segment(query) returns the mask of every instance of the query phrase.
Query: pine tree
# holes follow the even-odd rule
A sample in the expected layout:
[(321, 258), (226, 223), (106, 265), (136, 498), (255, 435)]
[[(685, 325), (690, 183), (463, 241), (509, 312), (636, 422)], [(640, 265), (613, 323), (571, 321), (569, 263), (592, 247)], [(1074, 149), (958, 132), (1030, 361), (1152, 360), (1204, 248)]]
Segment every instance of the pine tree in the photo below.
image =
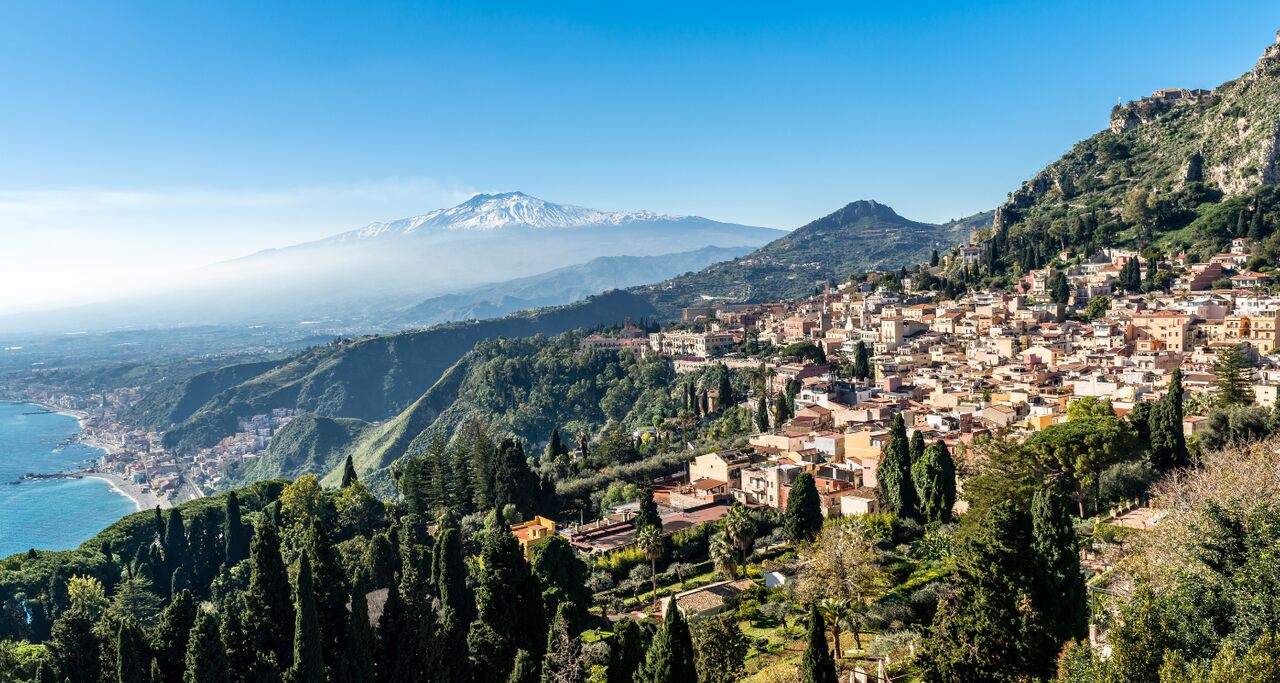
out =
[(277, 671), (282, 673), (292, 661), (294, 611), (290, 599), (291, 591), (287, 571), (280, 553), (278, 536), (275, 527), (264, 514), (257, 522), (250, 549), (250, 580), (246, 598), (246, 631), (254, 640), (253, 650), (272, 661)]
[(348, 454), (345, 459), (344, 468), (340, 485), (341, 488), (346, 488), (359, 480), (354, 464), (352, 456)]
[(168, 606), (162, 612), (153, 633), (152, 644), (155, 660), (158, 664), (165, 681), (175, 682), (181, 680), (188, 643), (192, 629), (195, 624), (197, 608), (194, 598), (189, 591), (182, 591), (175, 595)]
[(1217, 361), (1214, 366), (1215, 384), (1215, 401), (1219, 407), (1226, 407), (1249, 404), (1253, 402), (1251, 386), (1251, 372), (1245, 359), (1239, 348), (1234, 346), (1223, 349), (1218, 355)]
[(297, 581), (293, 591), (295, 620), (292, 664), (285, 679), (291, 683), (325, 683), (325, 668), (321, 632), (315, 598), (316, 587), (314, 583), (309, 553), (303, 553), (299, 560)]
[(183, 683), (229, 683), (228, 662), (220, 636), (218, 619), (212, 612), (201, 610), (197, 615), (189, 639), (185, 659)]
[(912, 478), (916, 492), (920, 516), (925, 522), (946, 524), (950, 522), (957, 495), (955, 464), (944, 442), (939, 440), (924, 449), (924, 453), (912, 467)]
[(248, 558), (249, 552), (249, 536), (248, 531), (242, 520), (239, 502), (237, 494), (233, 491), (227, 494), (223, 527), (224, 551), (225, 556), (224, 561), (225, 566), (229, 568)]
[(352, 585), (349, 598), (350, 612), (347, 635), (344, 642), (346, 655), (344, 656), (346, 679), (351, 683), (374, 681), (374, 666), (376, 653), (375, 638), (369, 619), (366, 584), (363, 571), (358, 571)]
[(644, 662), (645, 655), (639, 626), (631, 618), (623, 618), (614, 624), (614, 641), (610, 650), (610, 656), (607, 668), (607, 683), (633, 683), (635, 674)]
[(821, 613), (816, 606), (811, 604), (810, 609), (808, 634), (806, 648), (802, 658), (800, 683), (838, 683), (833, 656), (827, 645), (825, 624)]
[(885, 510), (896, 514), (903, 519), (914, 519), (917, 515), (914, 483), (912, 479), (909, 446), (905, 425), (902, 415), (898, 412), (893, 419), (890, 438), (883, 450), (880, 464), (877, 470), (877, 480), (883, 500)]
[(1032, 556), (1036, 561), (1035, 584), (1036, 603), (1045, 619), (1045, 628), (1051, 638), (1048, 648), (1056, 652), (1066, 641), (1082, 639), (1087, 636), (1088, 622), (1084, 576), (1081, 570), (1079, 549), (1074, 520), (1067, 497), (1054, 487), (1041, 489), (1034, 494), (1032, 501)]
[(120, 683), (145, 683), (147, 676), (147, 662), (152, 659), (146, 639), (141, 627), (133, 618), (127, 618), (121, 621), (116, 636), (116, 680)]
[(793, 542), (797, 542), (813, 539), (821, 528), (823, 522), (820, 499), (811, 473), (801, 472), (792, 482), (783, 519), (783, 527), (788, 538)]
[(697, 683), (697, 678), (695, 658), (690, 631), (677, 605), (677, 600), (671, 599), (668, 604), (663, 623), (656, 634), (643, 663), (636, 673), (635, 683)]

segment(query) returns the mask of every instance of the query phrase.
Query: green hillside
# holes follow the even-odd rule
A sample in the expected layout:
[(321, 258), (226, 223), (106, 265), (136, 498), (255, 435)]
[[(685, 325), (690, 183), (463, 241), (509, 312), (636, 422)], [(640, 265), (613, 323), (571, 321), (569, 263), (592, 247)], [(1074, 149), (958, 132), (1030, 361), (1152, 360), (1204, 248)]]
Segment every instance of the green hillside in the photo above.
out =
[(295, 479), (304, 474), (324, 475), (341, 465), (350, 446), (373, 427), (368, 422), (349, 418), (328, 418), (307, 413), (290, 421), (274, 435), (266, 452), (258, 458), (244, 461), (228, 470), (226, 486), (232, 488), (267, 479), (280, 478)]
[(1228, 246), (1232, 237), (1249, 237), (1262, 241), (1260, 266), (1276, 265), (1280, 244), (1272, 234), (1280, 218), (1280, 204), (1271, 186), (1280, 181), (1280, 46), (1270, 45), (1253, 70), (1210, 91), (1164, 91), (1114, 108), (1110, 127), (1084, 140), (1017, 189), (996, 212), (991, 241), (994, 270), (1021, 272), (1044, 263), (1062, 248), (1088, 253), (1107, 246), (1145, 248), (1168, 254), (1186, 249), (1193, 258), (1204, 258)]
[(150, 391), (137, 403), (129, 407), (124, 418), (147, 428), (163, 429), (187, 419), (220, 392), (253, 378), (279, 365), (281, 361), (264, 361), (238, 364), (204, 372), (183, 380), (161, 385)]

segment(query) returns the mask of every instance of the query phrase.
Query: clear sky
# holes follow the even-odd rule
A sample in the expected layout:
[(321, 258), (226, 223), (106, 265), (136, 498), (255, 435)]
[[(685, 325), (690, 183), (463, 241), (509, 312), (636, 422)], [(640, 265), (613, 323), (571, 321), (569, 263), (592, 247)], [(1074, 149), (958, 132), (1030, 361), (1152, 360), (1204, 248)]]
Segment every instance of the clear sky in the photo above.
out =
[(545, 199), (606, 209), (649, 209), (773, 227), (795, 227), (858, 198), (875, 198), (913, 219), (942, 220), (993, 207), (1011, 190), (1078, 140), (1106, 126), (1110, 106), (1165, 86), (1212, 87), (1249, 69), (1280, 26), (1280, 5), (1270, 1), (794, 3), (558, 1), (501, 3), (141, 2), (17, 2), (0, 4), (0, 89), (0, 311), (89, 296), (162, 279), (202, 264), (453, 204), (476, 191), (520, 189)]

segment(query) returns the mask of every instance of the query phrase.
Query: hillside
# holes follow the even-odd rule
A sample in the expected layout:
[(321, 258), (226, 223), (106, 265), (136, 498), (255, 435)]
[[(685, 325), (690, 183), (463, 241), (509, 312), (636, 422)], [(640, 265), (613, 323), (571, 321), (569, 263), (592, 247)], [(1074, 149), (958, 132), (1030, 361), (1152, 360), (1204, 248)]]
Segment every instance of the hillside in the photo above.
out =
[(659, 310), (672, 318), (681, 308), (709, 299), (736, 302), (753, 302), (797, 297), (811, 292), (817, 282), (842, 280), (855, 273), (896, 268), (928, 261), (934, 249), (942, 252), (965, 240), (971, 228), (989, 225), (991, 214), (987, 213), (941, 225), (913, 221), (902, 217), (889, 207), (870, 199), (851, 203), (837, 211), (811, 222), (743, 257), (711, 266), (701, 271), (637, 289), (652, 300)]
[(347, 418), (328, 418), (306, 413), (289, 422), (273, 436), (266, 452), (256, 459), (242, 461), (227, 471), (226, 487), (245, 486), (257, 481), (278, 478), (295, 479), (304, 474), (323, 475), (341, 466), (348, 447), (373, 427), (368, 422)]
[[(1194, 258), (1206, 258), (1229, 244), (1231, 237), (1247, 236), (1264, 241), (1280, 218), (1275, 194), (1267, 188), (1280, 180), (1280, 47), (1280, 42), (1268, 47), (1254, 69), (1210, 91), (1169, 88), (1112, 109), (1109, 127), (1082, 141), (1013, 192), (995, 214), (993, 244), (1003, 266), (1035, 267), (1063, 247), (1087, 253), (1102, 247), (1151, 247), (1165, 254), (1185, 250)], [(1280, 245), (1263, 243), (1262, 252), (1270, 254), (1261, 265), (1274, 264)]]
[(750, 253), (751, 248), (710, 246), (698, 250), (655, 256), (607, 256), (533, 276), (500, 282), (469, 290), (430, 298), (398, 314), (396, 323), (424, 326), (460, 320), (492, 318), (531, 308), (573, 303), (600, 292), (658, 282), (681, 274), (700, 270), (712, 264)]

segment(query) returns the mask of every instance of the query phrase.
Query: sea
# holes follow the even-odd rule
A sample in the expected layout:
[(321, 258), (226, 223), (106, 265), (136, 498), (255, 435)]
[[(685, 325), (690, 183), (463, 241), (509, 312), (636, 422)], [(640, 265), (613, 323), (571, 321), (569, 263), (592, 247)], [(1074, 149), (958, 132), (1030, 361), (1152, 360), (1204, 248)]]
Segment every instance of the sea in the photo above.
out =
[(75, 548), (121, 517), (136, 511), (135, 503), (105, 480), (95, 478), (28, 480), (21, 479), (27, 473), (54, 473), (75, 471), (102, 453), (101, 449), (72, 441), (81, 428), (74, 416), (51, 412), (41, 405), (0, 402), (0, 558), (32, 548), (44, 550), (63, 550)]

